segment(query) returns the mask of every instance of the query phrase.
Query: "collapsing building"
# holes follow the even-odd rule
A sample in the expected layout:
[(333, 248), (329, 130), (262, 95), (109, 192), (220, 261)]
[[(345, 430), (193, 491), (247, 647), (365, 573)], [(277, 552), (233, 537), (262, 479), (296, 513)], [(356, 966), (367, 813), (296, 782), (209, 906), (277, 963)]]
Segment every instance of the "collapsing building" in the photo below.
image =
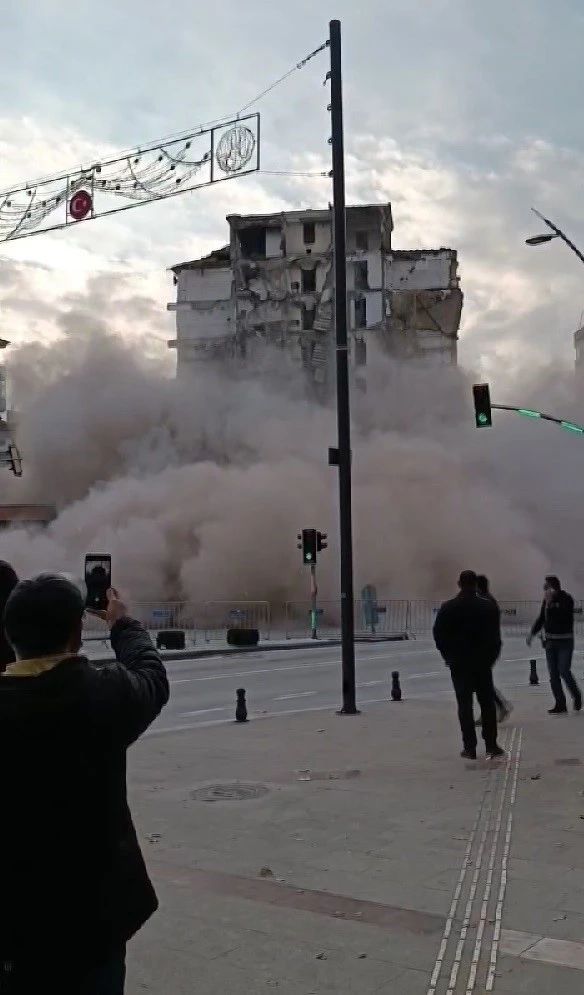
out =
[[(206, 257), (172, 266), (178, 298), (167, 307), (176, 313), (177, 336), (168, 346), (177, 350), (177, 372), (179, 376), (200, 360), (244, 360), (268, 342), (287, 350), (316, 385), (328, 383), (334, 359), (332, 227), (330, 210), (307, 210), (268, 215), (229, 216), (230, 243)], [(382, 350), (391, 355), (428, 364), (455, 364), (463, 298), (459, 283), (456, 250), (393, 250), (392, 245), (393, 220), (390, 204), (347, 207), (347, 264), (348, 320), (352, 367), (366, 367), (368, 343), (377, 342)]]

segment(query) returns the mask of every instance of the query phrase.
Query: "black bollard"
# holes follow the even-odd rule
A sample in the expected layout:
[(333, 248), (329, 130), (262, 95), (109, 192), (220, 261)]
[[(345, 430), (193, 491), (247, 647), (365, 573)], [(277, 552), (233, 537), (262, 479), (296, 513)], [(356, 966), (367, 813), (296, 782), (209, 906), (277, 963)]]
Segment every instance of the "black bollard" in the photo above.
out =
[(248, 717), (246, 701), (246, 693), (245, 689), (241, 688), (236, 690), (237, 700), (235, 717), (237, 722), (248, 722)]
[(402, 693), (400, 685), (399, 672), (396, 671), (392, 672), (391, 697), (392, 701), (402, 701)]
[(530, 685), (534, 686), (539, 685), (539, 680), (538, 676), (537, 669), (536, 659), (530, 659), (530, 674), (529, 681)]

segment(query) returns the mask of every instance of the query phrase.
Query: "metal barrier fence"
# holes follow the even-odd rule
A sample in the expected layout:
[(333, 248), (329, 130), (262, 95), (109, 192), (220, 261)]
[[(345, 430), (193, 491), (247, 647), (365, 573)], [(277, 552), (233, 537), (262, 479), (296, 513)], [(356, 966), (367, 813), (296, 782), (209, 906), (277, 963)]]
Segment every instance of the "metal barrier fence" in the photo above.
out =
[(210, 601), (200, 605), (193, 606), (198, 620), (198, 628), (204, 632), (204, 640), (208, 641), (225, 638), (228, 628), (254, 628), (258, 630), (262, 640), (269, 640), (271, 636), (271, 607), (269, 602), (265, 601), (250, 602)]
[[(291, 601), (273, 608), (268, 601), (210, 601), (202, 603), (179, 602), (169, 603), (155, 602), (129, 604), (129, 610), (153, 635), (162, 630), (184, 630), (188, 644), (195, 644), (198, 637), (205, 642), (224, 641), (228, 629), (240, 627), (257, 628), (262, 642), (274, 638), (308, 638), (311, 634), (311, 601)], [(386, 636), (430, 637), (434, 621), (441, 602), (428, 600), (391, 600), (372, 601), (355, 600), (355, 632), (357, 636), (371, 635)], [(527, 636), (541, 608), (541, 601), (500, 601), (503, 636)], [(340, 636), (340, 601), (317, 601), (317, 632), (319, 636), (333, 638)], [(109, 634), (106, 624), (93, 616), (86, 616), (83, 629), (84, 641), (109, 641)], [(584, 636), (584, 601), (576, 601), (575, 606), (575, 634)]]
[[(379, 601), (375, 602), (356, 600), (355, 605), (355, 631), (357, 635), (403, 636), (407, 635), (408, 601)], [(287, 602), (285, 606), (285, 634), (287, 639), (309, 637), (311, 633), (311, 601)], [(340, 635), (340, 601), (318, 601), (317, 606), (317, 634), (331, 638)]]

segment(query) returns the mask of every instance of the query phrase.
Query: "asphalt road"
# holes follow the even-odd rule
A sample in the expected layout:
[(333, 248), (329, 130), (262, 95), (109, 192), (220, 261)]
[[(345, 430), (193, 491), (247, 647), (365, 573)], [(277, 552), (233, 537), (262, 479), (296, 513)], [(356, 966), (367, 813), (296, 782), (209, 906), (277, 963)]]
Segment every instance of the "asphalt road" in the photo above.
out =
[[(249, 718), (308, 710), (333, 710), (340, 706), (341, 668), (339, 647), (316, 647), (279, 651), (269, 651), (169, 662), (167, 666), (171, 683), (171, 700), (148, 734), (157, 734), (205, 725), (234, 721), (237, 687), (246, 688)], [(449, 673), (430, 641), (418, 640), (413, 642), (361, 644), (356, 647), (358, 707), (374, 706), (389, 700), (392, 670), (399, 670), (404, 698), (436, 699), (452, 695)], [(525, 687), (528, 683), (530, 657), (537, 657), (540, 687), (533, 692), (549, 695), (543, 654), (539, 642), (529, 651), (523, 639), (511, 638), (506, 640), (495, 672), (495, 683), (507, 691), (512, 701), (514, 687)], [(574, 660), (574, 674), (581, 680), (584, 672), (581, 644), (577, 644)]]

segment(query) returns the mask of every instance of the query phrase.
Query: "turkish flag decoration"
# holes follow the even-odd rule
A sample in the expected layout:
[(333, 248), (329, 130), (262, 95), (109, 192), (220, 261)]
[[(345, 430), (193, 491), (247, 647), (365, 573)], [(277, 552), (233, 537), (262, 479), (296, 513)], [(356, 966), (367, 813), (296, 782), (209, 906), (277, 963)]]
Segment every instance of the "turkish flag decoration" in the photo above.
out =
[(89, 192), (85, 190), (79, 190), (73, 194), (69, 202), (69, 214), (74, 221), (81, 221), (89, 214), (93, 206), (92, 198)]

